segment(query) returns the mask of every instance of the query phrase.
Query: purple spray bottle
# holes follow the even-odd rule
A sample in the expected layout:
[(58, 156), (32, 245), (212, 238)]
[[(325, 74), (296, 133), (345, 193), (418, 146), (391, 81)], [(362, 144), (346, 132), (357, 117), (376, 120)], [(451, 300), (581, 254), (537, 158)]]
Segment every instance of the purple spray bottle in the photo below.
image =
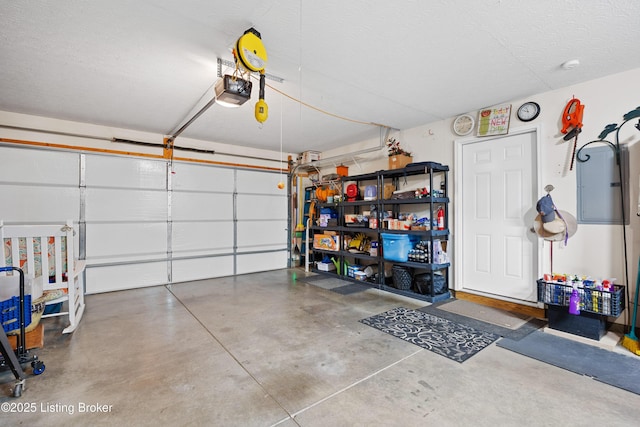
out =
[(580, 315), (580, 297), (578, 291), (578, 280), (573, 280), (572, 293), (569, 302), (569, 313), (573, 315)]

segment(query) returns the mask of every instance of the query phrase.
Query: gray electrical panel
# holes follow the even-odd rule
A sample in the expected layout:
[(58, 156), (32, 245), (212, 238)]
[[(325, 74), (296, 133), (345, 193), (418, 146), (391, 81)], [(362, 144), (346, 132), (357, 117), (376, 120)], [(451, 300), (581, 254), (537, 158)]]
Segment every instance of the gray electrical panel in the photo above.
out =
[[(624, 221), (629, 225), (628, 154), (627, 146), (620, 146), (620, 161), (622, 169), (622, 183), (620, 179), (619, 167), (613, 147), (607, 146), (587, 147), (581, 151), (580, 156), (576, 161), (577, 187), (577, 217), (578, 223), (587, 224), (622, 224), (622, 202), (621, 187), (624, 192), (624, 200), (626, 216)], [(588, 157), (587, 161), (579, 161)]]

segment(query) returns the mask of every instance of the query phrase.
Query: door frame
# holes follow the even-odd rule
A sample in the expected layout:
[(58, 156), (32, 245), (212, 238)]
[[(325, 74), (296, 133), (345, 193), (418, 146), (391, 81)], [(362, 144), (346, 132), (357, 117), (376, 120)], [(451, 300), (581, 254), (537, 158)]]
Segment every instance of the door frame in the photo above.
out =
[[(535, 159), (533, 159), (532, 171), (536, 176), (535, 188), (536, 194), (540, 194), (542, 187), (541, 155), (542, 151), (542, 124), (536, 125), (526, 125), (510, 129), (508, 135), (498, 135), (491, 137), (481, 137), (473, 136), (454, 140), (454, 162), (455, 168), (454, 191), (454, 228), (453, 232), (454, 252), (453, 274), (454, 272), (453, 289), (494, 299), (498, 299), (524, 305), (540, 306), (540, 303), (530, 303), (504, 296), (499, 296), (469, 289), (463, 289), (462, 284), (464, 279), (462, 266), (464, 262), (462, 247), (462, 238), (464, 231), (462, 227), (462, 217), (464, 210), (462, 179), (463, 169), (462, 164), (462, 152), (465, 145), (480, 142), (488, 142), (506, 137), (529, 133), (535, 133), (534, 146)], [(531, 279), (535, 282), (541, 275), (542, 269), (543, 246), (537, 238), (533, 252), (537, 253), (537, 262), (534, 266), (534, 273), (537, 277)], [(531, 219), (531, 231), (532, 233), (534, 215)], [(535, 204), (531, 210), (535, 213)]]

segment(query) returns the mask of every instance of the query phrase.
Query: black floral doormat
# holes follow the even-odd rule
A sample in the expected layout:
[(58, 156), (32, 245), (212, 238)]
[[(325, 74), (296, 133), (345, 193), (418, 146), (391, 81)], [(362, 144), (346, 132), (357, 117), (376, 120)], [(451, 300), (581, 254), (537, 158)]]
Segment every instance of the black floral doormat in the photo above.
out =
[(399, 307), (389, 311), (360, 320), (360, 322), (396, 337), (461, 363), (468, 359), (498, 339), (498, 335), (482, 331), (445, 319), (419, 311)]

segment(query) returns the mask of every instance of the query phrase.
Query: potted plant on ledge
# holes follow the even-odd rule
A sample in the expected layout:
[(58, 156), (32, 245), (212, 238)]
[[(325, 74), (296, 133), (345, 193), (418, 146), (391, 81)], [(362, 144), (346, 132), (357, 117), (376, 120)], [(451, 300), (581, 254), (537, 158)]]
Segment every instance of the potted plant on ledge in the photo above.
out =
[(406, 151), (400, 147), (400, 142), (394, 138), (389, 138), (386, 144), (388, 150), (389, 162), (389, 169), (398, 169), (403, 168), (408, 164), (412, 163), (413, 159), (410, 152)]

